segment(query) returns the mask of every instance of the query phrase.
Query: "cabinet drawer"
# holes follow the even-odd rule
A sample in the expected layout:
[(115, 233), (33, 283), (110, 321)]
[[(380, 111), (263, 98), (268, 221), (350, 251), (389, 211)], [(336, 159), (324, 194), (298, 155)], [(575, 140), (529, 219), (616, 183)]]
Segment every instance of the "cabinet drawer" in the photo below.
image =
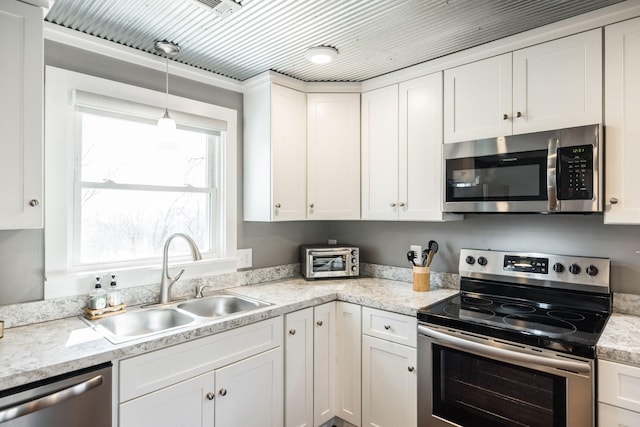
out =
[(640, 413), (640, 367), (637, 367), (600, 360), (598, 364), (598, 401)]
[(124, 402), (136, 397), (168, 386), (276, 347), (281, 346), (283, 323), (282, 316), (195, 340), (120, 361), (119, 401)]
[(417, 339), (417, 319), (413, 317), (371, 308), (364, 307), (362, 313), (363, 318), (362, 325), (362, 333), (368, 335), (395, 342), (415, 348)]

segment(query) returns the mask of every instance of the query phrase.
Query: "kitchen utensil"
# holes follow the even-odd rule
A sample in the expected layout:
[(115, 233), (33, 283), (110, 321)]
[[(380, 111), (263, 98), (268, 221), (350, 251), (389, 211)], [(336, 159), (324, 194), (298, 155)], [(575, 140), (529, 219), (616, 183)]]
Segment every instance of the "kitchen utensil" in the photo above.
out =
[(415, 262), (415, 257), (416, 255), (414, 251), (411, 250), (407, 252), (407, 258), (411, 263), (414, 267), (417, 266)]
[(428, 244), (428, 254), (425, 264), (424, 262), (424, 266), (429, 267), (435, 254), (438, 252), (439, 247), (437, 242), (433, 240), (430, 240)]

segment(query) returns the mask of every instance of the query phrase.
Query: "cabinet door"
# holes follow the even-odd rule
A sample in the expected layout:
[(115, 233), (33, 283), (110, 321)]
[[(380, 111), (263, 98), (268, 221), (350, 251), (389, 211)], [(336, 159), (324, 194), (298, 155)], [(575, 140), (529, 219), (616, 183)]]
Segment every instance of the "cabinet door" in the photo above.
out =
[(120, 405), (119, 427), (138, 427), (142, 426), (167, 427), (183, 426), (198, 427), (214, 427), (214, 406), (215, 386), (213, 373), (207, 373), (126, 402)]
[(307, 219), (339, 220), (360, 219), (360, 94), (343, 93), (345, 94), (307, 94)]
[(285, 427), (309, 427), (313, 426), (313, 307), (285, 315)]
[(640, 119), (640, 47), (640, 17), (605, 27), (605, 88), (606, 178), (606, 192), (607, 201), (605, 209), (604, 220), (606, 224), (640, 224), (640, 193), (637, 189), (637, 160), (640, 156)]
[(337, 332), (336, 345), (336, 416), (356, 426), (361, 426), (361, 309), (359, 305), (342, 302), (337, 302), (336, 311)]
[(417, 426), (417, 398), (416, 349), (410, 347), (363, 335), (362, 342), (363, 359), (362, 364), (363, 383), (362, 388), (363, 426), (380, 427), (413, 427)]
[[(223, 427), (251, 426), (260, 427), (279, 427), (283, 425), (283, 383), (282, 348), (280, 347), (225, 367), (215, 371), (215, 382), (217, 391), (215, 409), (215, 427)], [(187, 423), (177, 423), (176, 425), (190, 425)]]
[(556, 129), (602, 123), (602, 37), (601, 28), (541, 44), (513, 52), (513, 134)]
[(604, 427), (631, 427), (640, 425), (640, 413), (634, 412), (607, 404), (599, 403), (598, 406), (598, 425)]
[(271, 89), (271, 138), (272, 150), (271, 155), (272, 169), (273, 221), (301, 220), (306, 219), (306, 97), (304, 93), (274, 84)]
[(442, 221), (446, 219), (459, 219), (460, 215), (446, 215), (442, 213), (442, 196), (443, 192), (442, 173), (442, 104), (443, 88), (442, 73), (437, 73), (399, 84), (399, 220)]
[(377, 220), (397, 220), (398, 214), (398, 85), (393, 85), (362, 94), (362, 219)]
[(3, 61), (0, 67), (0, 131), (2, 139), (0, 146), (0, 229), (42, 228), (42, 202), (43, 144), (42, 140), (43, 98), (43, 68), (42, 8), (15, 1), (3, 1), (0, 5), (0, 36), (7, 41), (3, 53)]
[(336, 375), (335, 358), (336, 316), (336, 302), (331, 302), (318, 306), (314, 307), (314, 425), (318, 426), (335, 417), (335, 379)]
[(507, 135), (512, 134), (512, 61), (510, 53), (445, 70), (444, 75), (444, 142), (446, 143)]

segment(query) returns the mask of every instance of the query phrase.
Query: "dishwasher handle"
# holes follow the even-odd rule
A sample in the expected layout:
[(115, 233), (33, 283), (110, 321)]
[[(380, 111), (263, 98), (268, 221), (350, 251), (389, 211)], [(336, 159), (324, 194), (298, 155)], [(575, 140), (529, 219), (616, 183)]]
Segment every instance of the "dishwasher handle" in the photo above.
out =
[(55, 405), (61, 402), (85, 393), (103, 384), (103, 376), (99, 375), (90, 379), (55, 392), (36, 399), (19, 404), (8, 408), (0, 409), (0, 423), (8, 421)]

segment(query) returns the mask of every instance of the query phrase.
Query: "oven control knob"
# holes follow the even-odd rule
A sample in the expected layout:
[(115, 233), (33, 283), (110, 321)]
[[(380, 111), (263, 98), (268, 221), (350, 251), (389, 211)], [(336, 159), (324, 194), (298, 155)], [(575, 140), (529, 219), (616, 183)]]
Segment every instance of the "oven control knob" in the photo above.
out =
[(478, 264), (482, 266), (486, 266), (488, 262), (488, 261), (485, 257), (481, 256), (477, 259)]
[(356, 256), (357, 254), (357, 250), (352, 250), (351, 253), (352, 256)]
[(576, 264), (571, 264), (569, 267), (569, 272), (573, 274), (579, 274), (581, 270), (580, 266), (579, 266)]
[(352, 258), (352, 260), (351, 260), (353, 264), (357, 263), (357, 259), (356, 258)]
[(598, 273), (599, 272), (597, 267), (593, 265), (589, 265), (586, 270), (587, 275), (592, 276), (596, 276)]
[(467, 256), (465, 260), (466, 263), (470, 265), (473, 265), (475, 262), (475, 258), (472, 256)]
[(552, 268), (553, 268), (553, 271), (557, 273), (562, 273), (565, 269), (564, 265), (560, 263), (555, 263)]
[(353, 272), (357, 272), (358, 267), (354, 265), (354, 266), (351, 267), (351, 269)]

